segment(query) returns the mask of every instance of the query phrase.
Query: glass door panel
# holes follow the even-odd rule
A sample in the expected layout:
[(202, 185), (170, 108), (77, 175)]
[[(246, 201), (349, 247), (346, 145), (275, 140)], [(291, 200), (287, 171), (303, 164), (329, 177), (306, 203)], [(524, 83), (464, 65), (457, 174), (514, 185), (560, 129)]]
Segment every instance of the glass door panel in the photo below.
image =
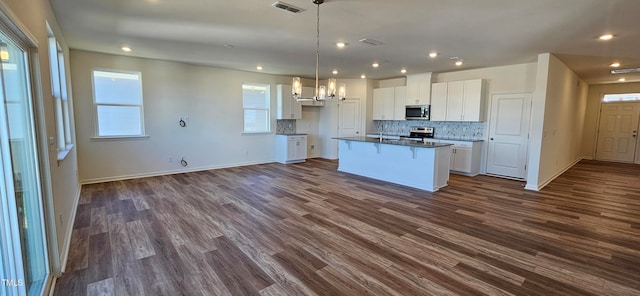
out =
[[(38, 163), (38, 153), (35, 136), (34, 114), (33, 110), (26, 52), (5, 35), (0, 32), (0, 96), (4, 102), (5, 122), (1, 123), (2, 129), (2, 159), (11, 164), (5, 166), (3, 161), (6, 188), (13, 188), (13, 192), (8, 192), (6, 198), (10, 199), (7, 204), (16, 205), (8, 208), (17, 211), (17, 219), (18, 237), (13, 236), (13, 246), (21, 251), (22, 258), (15, 258), (16, 263), (22, 266), (24, 271), (22, 277), (14, 280), (21, 280), (29, 295), (40, 295), (49, 271), (44, 227), (42, 194)], [(11, 186), (6, 186), (9, 181)]]

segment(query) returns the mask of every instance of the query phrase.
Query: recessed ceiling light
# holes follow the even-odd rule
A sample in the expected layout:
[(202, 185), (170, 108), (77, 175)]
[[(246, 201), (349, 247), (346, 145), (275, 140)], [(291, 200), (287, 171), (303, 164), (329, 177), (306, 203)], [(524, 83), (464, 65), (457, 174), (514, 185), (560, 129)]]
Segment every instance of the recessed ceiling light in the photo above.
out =
[(122, 51), (127, 52), (131, 52), (132, 50), (130, 47), (126, 46), (122, 46)]
[(339, 73), (338, 70), (333, 70), (332, 73), (333, 75), (337, 75)]
[(257, 66), (256, 69), (259, 70), (263, 70), (263, 67), (261, 66)]
[(336, 45), (338, 48), (342, 48), (346, 47), (347, 43), (343, 42), (337, 42)]
[(463, 63), (463, 59), (462, 59), (458, 57), (451, 57), (450, 60), (457, 66), (461, 66)]
[(627, 80), (624, 78), (619, 78), (618, 81), (620, 82), (624, 82)]
[(402, 70), (401, 68), (401, 73), (403, 73), (403, 74), (407, 72), (407, 70), (403, 68)]
[(236, 47), (234, 45), (230, 44), (225, 44), (224, 46), (225, 48), (229, 48), (230, 49)]
[(610, 40), (615, 36), (611, 34), (605, 34), (603, 35), (602, 35), (598, 38), (601, 40), (608, 41), (606, 40)]
[(379, 63), (375, 62), (372, 64), (372, 67), (376, 68), (379, 67)]
[(432, 58), (434, 58), (438, 56), (438, 53), (434, 51), (433, 51), (429, 53), (429, 57)]
[(363, 73), (361, 76), (361, 79), (365, 79), (366, 77), (365, 73), (364, 75)]
[(620, 67), (620, 63), (614, 62), (616, 63), (613, 63), (609, 66), (612, 67), (616, 67), (614, 68)]

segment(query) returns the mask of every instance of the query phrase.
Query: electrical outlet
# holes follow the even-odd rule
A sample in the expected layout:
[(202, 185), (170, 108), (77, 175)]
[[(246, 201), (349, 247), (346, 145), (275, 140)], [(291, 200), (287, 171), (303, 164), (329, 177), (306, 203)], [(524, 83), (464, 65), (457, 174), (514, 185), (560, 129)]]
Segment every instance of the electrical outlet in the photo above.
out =
[(169, 163), (172, 163), (173, 161), (173, 157), (172, 156), (168, 156), (168, 158), (167, 158)]
[(245, 156), (249, 156), (249, 152), (247, 151), (245, 151)]
[(313, 149), (311, 150), (315, 149), (315, 145), (310, 145), (310, 149)]

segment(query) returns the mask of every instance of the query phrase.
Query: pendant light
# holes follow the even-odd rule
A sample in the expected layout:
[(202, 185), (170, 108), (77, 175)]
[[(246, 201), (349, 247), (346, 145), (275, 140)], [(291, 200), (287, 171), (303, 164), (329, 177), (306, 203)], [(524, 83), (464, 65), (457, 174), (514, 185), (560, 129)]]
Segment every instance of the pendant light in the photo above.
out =
[(324, 3), (324, 0), (313, 0), (312, 2), (317, 5), (316, 42), (316, 59), (315, 86), (314, 97), (310, 98), (304, 98), (301, 96), (302, 92), (302, 85), (300, 77), (294, 77), (292, 83), (292, 95), (295, 100), (299, 102), (304, 101), (320, 101), (337, 99), (338, 100), (344, 100), (346, 97), (346, 85), (342, 83), (338, 85), (335, 78), (329, 78), (327, 86), (323, 85), (319, 85), (319, 59), (320, 29), (319, 10), (320, 4)]

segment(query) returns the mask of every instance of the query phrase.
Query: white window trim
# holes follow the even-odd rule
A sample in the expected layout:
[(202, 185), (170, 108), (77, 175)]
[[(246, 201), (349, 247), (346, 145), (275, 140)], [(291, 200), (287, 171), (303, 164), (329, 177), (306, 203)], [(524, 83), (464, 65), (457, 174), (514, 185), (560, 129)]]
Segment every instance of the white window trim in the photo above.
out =
[[(271, 97), (271, 85), (264, 83), (258, 83), (244, 82), (241, 86), (247, 85), (263, 87), (267, 87), (267, 93), (269, 97), (269, 103), (267, 104), (268, 108), (244, 108), (244, 96), (242, 96), (242, 108), (243, 118), (242, 135), (250, 135), (269, 134), (273, 134), (272, 128), (271, 101), (272, 101)], [(245, 110), (266, 110), (268, 115), (267, 126), (267, 130), (261, 131), (246, 131), (245, 121), (244, 116)]]
[[(118, 140), (125, 139), (129, 140), (136, 139), (147, 139), (150, 137), (145, 131), (144, 108), (144, 98), (142, 80), (142, 73), (138, 71), (132, 71), (120, 70), (105, 68), (93, 68), (91, 72), (92, 93), (93, 97), (92, 98), (94, 106), (94, 128), (95, 126), (94, 135), (90, 140)], [(100, 71), (117, 73), (138, 75), (140, 82), (140, 97), (141, 101), (139, 105), (131, 104), (100, 104), (96, 103), (95, 82), (94, 75), (95, 71)], [(141, 135), (115, 135), (101, 136), (99, 135), (98, 118), (98, 106), (140, 106), (140, 115)]]
[(51, 29), (48, 23), (46, 23), (48, 38), (47, 50), (48, 52), (51, 80), (51, 87), (54, 109), (55, 121), (57, 158), (58, 162), (63, 161), (70, 153), (74, 146), (74, 140), (71, 132), (71, 114), (68, 96), (65, 58), (64, 53), (55, 35)]

